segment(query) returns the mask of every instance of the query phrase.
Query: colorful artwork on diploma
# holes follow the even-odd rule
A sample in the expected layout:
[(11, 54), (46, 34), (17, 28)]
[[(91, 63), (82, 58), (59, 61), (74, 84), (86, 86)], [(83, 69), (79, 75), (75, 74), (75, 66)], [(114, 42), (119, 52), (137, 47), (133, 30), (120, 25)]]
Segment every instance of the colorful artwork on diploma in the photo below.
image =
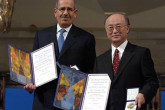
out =
[(30, 63), (30, 58), (29, 53), (27, 53), (23, 51), (22, 51), (10, 46), (11, 61), (12, 71), (18, 74), (21, 74), (27, 77), (27, 78), (31, 78)]
[(56, 94), (54, 105), (58, 107), (63, 108), (69, 110), (79, 110), (81, 103), (82, 98), (84, 90), (85, 83), (87, 75), (87, 74), (79, 72), (80, 71), (76, 71), (67, 67), (63, 67), (61, 71), (61, 73), (58, 84), (58, 88)]
[(24, 84), (25, 84), (27, 83), (22, 80), (26, 79), (27, 82), (30, 82), (31, 80), (31, 70), (30, 57), (29, 53), (26, 52), (16, 48), (10, 45), (9, 44), (8, 50), (9, 48), (8, 52), (9, 50), (9, 55), (10, 65), (9, 63), (10, 69), (10, 77), (15, 81), (19, 82), (19, 81), (23, 83)]

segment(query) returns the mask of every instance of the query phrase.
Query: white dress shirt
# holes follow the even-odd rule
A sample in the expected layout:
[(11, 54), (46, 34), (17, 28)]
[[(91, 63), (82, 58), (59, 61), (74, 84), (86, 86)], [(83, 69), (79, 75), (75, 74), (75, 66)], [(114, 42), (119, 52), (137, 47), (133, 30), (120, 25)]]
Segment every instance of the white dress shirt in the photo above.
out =
[[(123, 43), (117, 48), (119, 52), (119, 59), (121, 60), (123, 53), (128, 42), (127, 40)], [(112, 62), (113, 64), (114, 53), (116, 48), (112, 45), (111, 44), (112, 50)]]
[[(65, 40), (68, 34), (68, 33), (70, 30), (72, 26), (72, 23), (69, 27), (65, 28), (62, 28), (65, 29), (65, 32), (63, 33), (64, 39)], [(60, 24), (57, 24), (57, 41), (58, 39), (60, 34), (60, 30), (63, 29), (58, 25)]]

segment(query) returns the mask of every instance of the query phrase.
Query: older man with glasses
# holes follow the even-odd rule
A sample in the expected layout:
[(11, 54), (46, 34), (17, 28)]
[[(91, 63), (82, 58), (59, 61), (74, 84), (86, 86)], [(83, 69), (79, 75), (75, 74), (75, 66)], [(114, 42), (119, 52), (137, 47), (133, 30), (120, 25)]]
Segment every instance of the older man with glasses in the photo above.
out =
[(112, 81), (112, 82), (109, 95), (107, 107), (107, 110), (121, 110), (130, 109), (136, 107), (141, 110), (146, 110), (146, 104), (150, 102), (155, 94), (156, 94), (158, 87), (158, 80), (155, 72), (154, 65), (154, 64), (151, 57), (150, 50), (147, 48), (131, 44), (127, 39), (127, 35), (130, 29), (130, 23), (128, 18), (126, 15), (119, 13), (113, 13), (106, 19), (105, 24), (105, 28), (107, 35), (107, 36), (111, 43), (111, 49), (110, 49), (106, 52), (98, 57), (97, 58), (95, 62), (94, 71), (96, 73), (108, 73)]

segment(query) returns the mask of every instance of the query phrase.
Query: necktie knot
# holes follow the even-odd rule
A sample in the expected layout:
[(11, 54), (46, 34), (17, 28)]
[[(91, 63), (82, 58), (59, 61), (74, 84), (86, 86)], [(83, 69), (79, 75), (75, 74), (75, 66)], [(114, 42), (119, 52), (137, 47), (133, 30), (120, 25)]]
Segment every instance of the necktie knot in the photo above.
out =
[(61, 29), (60, 32), (60, 34), (58, 40), (59, 54), (61, 52), (64, 41), (64, 37), (63, 34), (66, 30), (65, 29)]
[(118, 54), (119, 52), (119, 50), (117, 48), (115, 51), (115, 54)]
[(65, 31), (65, 29), (61, 29), (60, 31), (60, 35), (64, 33)]

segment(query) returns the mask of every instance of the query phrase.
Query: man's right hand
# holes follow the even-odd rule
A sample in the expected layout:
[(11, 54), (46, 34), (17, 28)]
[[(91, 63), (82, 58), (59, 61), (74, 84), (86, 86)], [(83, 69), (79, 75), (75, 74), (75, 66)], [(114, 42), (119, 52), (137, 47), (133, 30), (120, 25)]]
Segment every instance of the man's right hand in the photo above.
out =
[(36, 88), (35, 85), (31, 84), (33, 83), (29, 83), (25, 85), (24, 88), (26, 90), (29, 92), (33, 92)]

